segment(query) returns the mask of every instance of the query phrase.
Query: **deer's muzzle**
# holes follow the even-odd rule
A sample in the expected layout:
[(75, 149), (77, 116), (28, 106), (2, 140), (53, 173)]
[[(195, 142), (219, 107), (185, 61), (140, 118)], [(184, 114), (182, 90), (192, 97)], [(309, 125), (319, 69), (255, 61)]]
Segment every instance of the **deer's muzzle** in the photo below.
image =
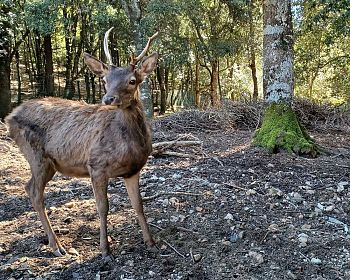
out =
[(113, 96), (108, 96), (104, 95), (102, 99), (102, 103), (105, 105), (109, 105), (120, 106), (122, 103), (119, 97)]

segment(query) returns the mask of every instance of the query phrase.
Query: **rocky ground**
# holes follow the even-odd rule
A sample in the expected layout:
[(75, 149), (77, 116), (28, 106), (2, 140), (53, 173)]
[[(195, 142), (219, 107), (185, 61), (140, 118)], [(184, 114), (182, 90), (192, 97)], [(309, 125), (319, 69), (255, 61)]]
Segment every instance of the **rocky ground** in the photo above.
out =
[(175, 127), (155, 126), (154, 142), (178, 139), (194, 139), (202, 142), (202, 146), (194, 149), (188, 147), (176, 151), (189, 156), (183, 157), (165, 155), (151, 158), (142, 172), (141, 187), (143, 196), (152, 198), (143, 204), (151, 229), (157, 241), (158, 250), (150, 250), (145, 247), (135, 214), (130, 205), (122, 181), (112, 180), (109, 186), (110, 211), (108, 229), (114, 260), (107, 262), (103, 261), (99, 249), (99, 222), (89, 180), (71, 178), (56, 174), (46, 189), (46, 203), (50, 219), (59, 238), (69, 253), (63, 257), (54, 257), (46, 245), (47, 240), (39, 220), (24, 191), (24, 186), (30, 175), (28, 165), (14, 144), (4, 134), (0, 138), (0, 279), (200, 279), (309, 279), (350, 279), (350, 203), (350, 133), (343, 131), (311, 131), (311, 135), (329, 152), (315, 159), (300, 157), (283, 153), (271, 154), (250, 145), (252, 133), (248, 130), (226, 129), (188, 129), (186, 135)]

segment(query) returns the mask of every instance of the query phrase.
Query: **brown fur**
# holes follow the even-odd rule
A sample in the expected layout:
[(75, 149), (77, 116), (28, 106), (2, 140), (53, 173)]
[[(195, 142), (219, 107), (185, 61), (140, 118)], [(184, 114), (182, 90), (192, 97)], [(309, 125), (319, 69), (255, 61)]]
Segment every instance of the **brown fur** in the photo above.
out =
[[(88, 105), (82, 102), (71, 101), (55, 98), (47, 98), (29, 101), (16, 108), (6, 119), (10, 137), (14, 139), (30, 165), (32, 177), (26, 186), (26, 190), (31, 199), (33, 206), (38, 213), (49, 239), (49, 244), (57, 256), (65, 253), (50, 225), (45, 211), (43, 195), (46, 183), (51, 180), (56, 171), (69, 176), (82, 177), (91, 177), (98, 211), (100, 216), (101, 224), (100, 243), (103, 256), (110, 254), (107, 238), (107, 215), (108, 209), (107, 186), (108, 178), (123, 177), (126, 185), (131, 202), (138, 216), (145, 242), (152, 246), (154, 242), (144, 216), (142, 203), (139, 191), (139, 172), (146, 162), (151, 150), (151, 139), (150, 130), (145, 118), (141, 102), (136, 98), (138, 85), (142, 81), (138, 79), (136, 85), (129, 85), (129, 79), (133, 76), (140, 76), (148, 74), (154, 68), (145, 66), (139, 70), (125, 68), (117, 68), (113, 66), (104, 71), (103, 76), (107, 77), (107, 96), (116, 96), (121, 97), (119, 106), (101, 105)], [(90, 56), (85, 59), (91, 70), (97, 74), (96, 67), (106, 67), (103, 63)], [(153, 56), (150, 60), (153, 65), (157, 57)]]

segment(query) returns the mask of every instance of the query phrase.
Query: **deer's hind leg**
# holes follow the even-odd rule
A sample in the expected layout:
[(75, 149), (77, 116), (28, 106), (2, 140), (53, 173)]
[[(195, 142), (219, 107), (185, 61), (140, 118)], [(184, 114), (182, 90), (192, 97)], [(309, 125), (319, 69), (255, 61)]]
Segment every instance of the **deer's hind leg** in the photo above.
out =
[(28, 162), (31, 170), (32, 176), (25, 187), (26, 192), (30, 198), (33, 207), (37, 212), (45, 232), (48, 236), (49, 244), (56, 256), (62, 256), (66, 253), (53, 230), (47, 215), (44, 203), (44, 190), (46, 185), (53, 177), (56, 171), (52, 162), (45, 154), (43, 144), (40, 135), (29, 129), (25, 128), (25, 137), (21, 137), (21, 133), (16, 139), (16, 141)]
[(56, 256), (61, 256), (67, 253), (66, 252), (60, 243), (56, 235), (53, 230), (48, 217), (46, 211), (44, 203), (44, 190), (46, 185), (48, 181), (50, 181), (55, 173), (56, 172), (51, 163), (48, 159), (40, 158), (36, 158), (36, 160), (31, 162), (30, 163), (32, 174), (32, 176), (25, 188), (27, 193), (29, 196), (33, 207), (37, 212), (45, 232), (48, 236), (49, 246), (53, 251)]

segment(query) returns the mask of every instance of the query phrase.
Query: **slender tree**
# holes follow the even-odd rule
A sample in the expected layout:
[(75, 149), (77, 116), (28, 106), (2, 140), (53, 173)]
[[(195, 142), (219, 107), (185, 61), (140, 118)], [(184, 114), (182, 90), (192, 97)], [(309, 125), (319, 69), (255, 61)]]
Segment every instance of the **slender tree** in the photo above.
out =
[(4, 2), (0, 4), (0, 66), (0, 119), (3, 119), (10, 111), (11, 104), (10, 81), (10, 26), (9, 17), (8, 13), (10, 12), (10, 7)]
[[(142, 14), (144, 8), (145, 2), (136, 0), (121, 0), (122, 6), (129, 20), (132, 31), (131, 39), (132, 39), (136, 47), (136, 52), (140, 53), (143, 49), (145, 42), (147, 42), (147, 38), (142, 30), (141, 24)], [(150, 87), (148, 78), (146, 78), (140, 87), (140, 91), (141, 99), (143, 103), (146, 116), (150, 119), (153, 115), (153, 106), (152, 95)]]
[(263, 6), (264, 35), (263, 42), (263, 87), (266, 106), (263, 120), (261, 128), (256, 131), (255, 140), (256, 144), (267, 148), (273, 152), (277, 152), (282, 149), (299, 154), (307, 154), (316, 155), (318, 152), (316, 145), (308, 135), (305, 130), (299, 123), (296, 116), (291, 107), (293, 95), (294, 78), (293, 67), (293, 36), (291, 6), (291, 0), (265, 0)]

